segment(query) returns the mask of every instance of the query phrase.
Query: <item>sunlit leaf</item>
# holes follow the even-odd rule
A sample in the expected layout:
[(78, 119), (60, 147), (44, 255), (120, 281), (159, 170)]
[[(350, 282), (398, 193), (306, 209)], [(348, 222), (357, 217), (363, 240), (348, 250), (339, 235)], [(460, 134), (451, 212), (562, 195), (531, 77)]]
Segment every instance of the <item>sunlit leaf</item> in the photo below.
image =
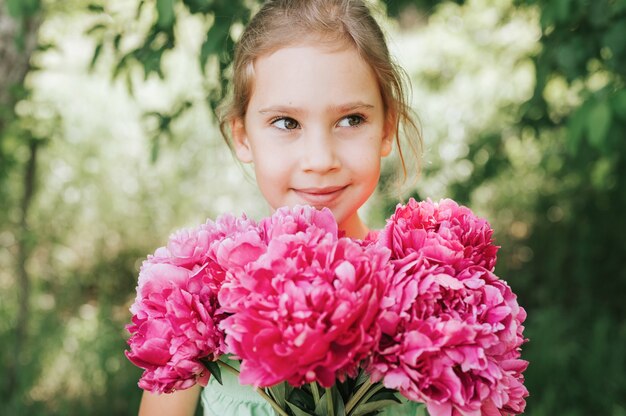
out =
[(107, 28), (107, 26), (105, 24), (101, 23), (97, 23), (89, 28), (85, 33), (85, 34), (89, 35), (93, 35), (99, 32), (104, 32)]
[(120, 43), (122, 38), (122, 34), (120, 33), (118, 33), (114, 38), (113, 43), (113, 47), (114, 45), (115, 50), (119, 50)]
[(138, 3), (136, 12), (135, 19), (139, 19), (141, 17), (141, 13), (145, 4), (145, 0), (140, 0)]
[(159, 155), (160, 147), (160, 137), (158, 134), (152, 139), (151, 148), (150, 159), (151, 163), (155, 163), (157, 160)]
[(600, 189), (606, 188), (609, 178), (613, 172), (613, 164), (611, 160), (607, 158), (601, 158), (594, 163), (590, 173), (592, 182), (595, 188)]
[(117, 63), (114, 68), (111, 74), (111, 79), (116, 79), (120, 74), (123, 70), (127, 69), (128, 61), (132, 55), (132, 53), (127, 53), (122, 56)]
[(89, 70), (93, 70), (101, 53), (103, 48), (103, 44), (102, 43), (98, 43), (95, 48), (94, 51), (92, 58), (89, 65)]
[(103, 6), (98, 4), (92, 4), (94, 3), (87, 5), (87, 9), (91, 12), (97, 13), (101, 13), (105, 11)]
[(125, 78), (125, 83), (127, 91), (128, 91), (129, 95), (133, 96), (135, 91), (133, 79), (131, 74), (129, 70), (128, 72), (127, 70)]
[(47, 51), (57, 49), (57, 45), (54, 43), (41, 43), (37, 45), (37, 50), (40, 51)]

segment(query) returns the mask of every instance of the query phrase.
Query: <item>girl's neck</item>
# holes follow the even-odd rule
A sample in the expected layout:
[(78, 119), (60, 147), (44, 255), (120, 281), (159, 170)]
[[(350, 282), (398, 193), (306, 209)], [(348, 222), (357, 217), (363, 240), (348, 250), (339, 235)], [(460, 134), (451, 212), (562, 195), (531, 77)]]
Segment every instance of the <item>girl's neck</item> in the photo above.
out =
[(368, 227), (363, 223), (358, 214), (354, 214), (343, 222), (344, 223), (339, 224), (339, 230), (346, 232), (345, 236), (348, 237), (358, 239), (365, 239), (369, 231)]

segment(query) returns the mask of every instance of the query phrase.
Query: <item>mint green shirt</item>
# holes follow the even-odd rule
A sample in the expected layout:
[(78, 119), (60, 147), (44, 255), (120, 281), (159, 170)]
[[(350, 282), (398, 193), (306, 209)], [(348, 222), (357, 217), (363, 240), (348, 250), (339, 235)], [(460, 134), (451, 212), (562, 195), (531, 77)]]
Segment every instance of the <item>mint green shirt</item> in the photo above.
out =
[[(228, 371), (222, 371), (222, 386), (211, 376), (208, 384), (203, 390), (201, 396), (201, 401), (204, 411), (204, 416), (277, 416), (272, 408), (251, 386), (245, 385), (240, 385), (236, 376)], [(425, 415), (423, 405), (416, 403), (407, 401), (403, 403), (388, 407), (378, 415), (385, 416), (421, 416)], [(228, 362), (234, 365), (233, 361)]]

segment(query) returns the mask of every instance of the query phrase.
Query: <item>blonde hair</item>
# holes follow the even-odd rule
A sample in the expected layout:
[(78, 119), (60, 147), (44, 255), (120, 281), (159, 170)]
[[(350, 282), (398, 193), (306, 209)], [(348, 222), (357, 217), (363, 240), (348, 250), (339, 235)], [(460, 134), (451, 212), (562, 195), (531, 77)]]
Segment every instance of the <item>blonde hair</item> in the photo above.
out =
[(383, 32), (362, 0), (274, 0), (265, 2), (261, 8), (248, 24), (236, 46), (230, 95), (218, 109), (218, 115), (220, 130), (227, 144), (232, 150), (232, 143), (226, 130), (231, 120), (243, 119), (252, 93), (254, 78), (253, 64), (258, 57), (271, 53), (282, 47), (312, 39), (327, 43), (346, 43), (354, 47), (362, 58), (373, 70), (378, 81), (388, 125), (394, 125), (395, 139), (405, 178), (407, 178), (407, 168), (401, 146), (401, 129), (415, 157), (415, 161), (419, 164), (421, 144), (421, 134), (418, 123), (409, 105), (408, 89), (409, 79), (405, 72), (394, 63), (389, 53)]

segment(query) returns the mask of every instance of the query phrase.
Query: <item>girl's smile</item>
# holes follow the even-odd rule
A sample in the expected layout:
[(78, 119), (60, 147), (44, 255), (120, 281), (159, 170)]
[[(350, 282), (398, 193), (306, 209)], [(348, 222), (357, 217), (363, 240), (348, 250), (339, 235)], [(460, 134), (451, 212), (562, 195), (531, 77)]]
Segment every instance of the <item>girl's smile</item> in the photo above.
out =
[(294, 188), (293, 191), (301, 198), (306, 201), (308, 205), (311, 205), (319, 208), (324, 207), (331, 207), (333, 201), (340, 197), (342, 192), (347, 189), (348, 185), (342, 186), (334, 186), (318, 188)]
[(347, 44), (304, 43), (285, 47), (257, 58), (253, 65), (254, 79), (251, 96), (243, 119), (234, 120), (232, 124), (233, 141), (238, 159), (254, 164), (256, 179), (262, 193), (273, 209), (300, 204), (331, 208), (340, 228), (349, 236), (362, 238), (368, 232), (356, 212), (374, 191), (379, 178), (381, 157), (390, 153), (394, 130), (387, 125), (382, 97), (374, 72), (353, 47)]

